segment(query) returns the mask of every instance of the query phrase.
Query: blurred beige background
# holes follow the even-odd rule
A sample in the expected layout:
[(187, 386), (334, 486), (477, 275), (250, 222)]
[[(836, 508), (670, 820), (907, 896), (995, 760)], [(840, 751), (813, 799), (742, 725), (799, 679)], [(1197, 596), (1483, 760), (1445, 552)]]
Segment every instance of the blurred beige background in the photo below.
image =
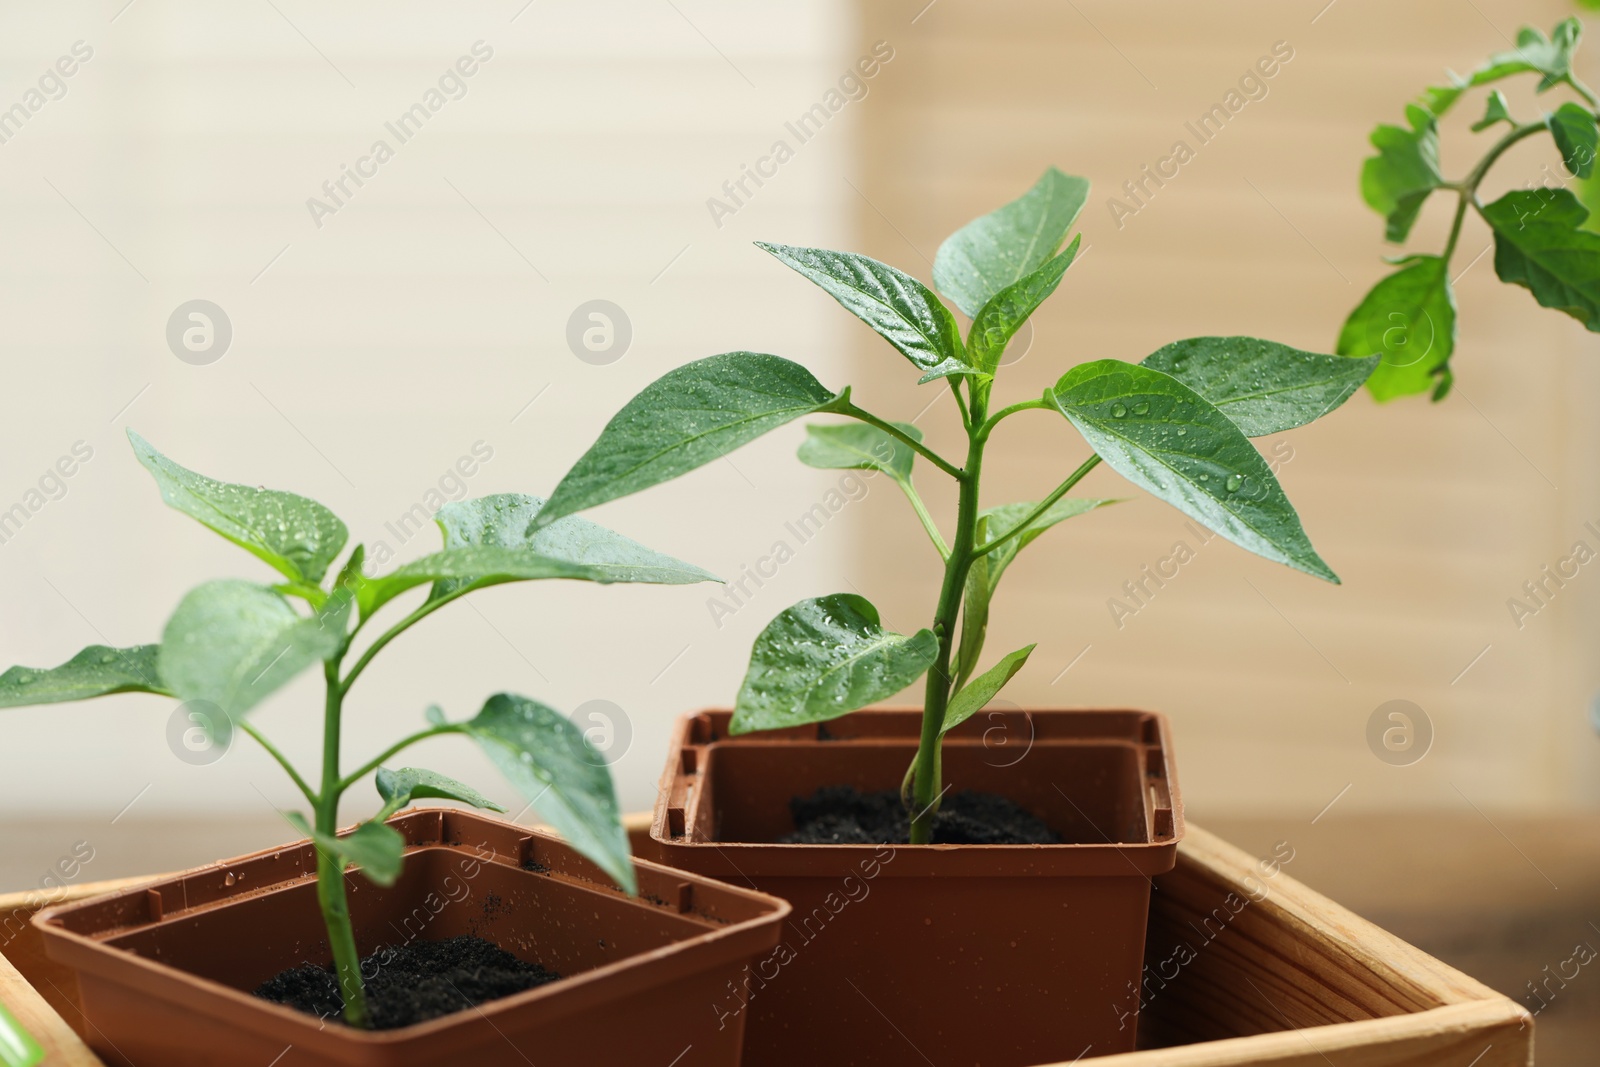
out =
[[(1246, 332), (1324, 351), (1391, 251), (1355, 185), (1367, 132), (1448, 67), (1467, 70), (1530, 21), (1546, 29), (1570, 10), (1554, 0), (1209, 4), (943, 0), (745, 4), (700, 0), (344, 4), (115, 1), (0, 7), (0, 110), (23, 98), (60, 56), (93, 51), (0, 146), (5, 395), (0, 431), (0, 512), (81, 441), (94, 455), (0, 544), (0, 660), (53, 665), (86, 643), (152, 641), (183, 590), (207, 577), (266, 575), (252, 559), (164, 507), (122, 437), (131, 425), (180, 462), (217, 477), (300, 491), (337, 509), (358, 539), (420, 556), (434, 535), (401, 540), (388, 528), (430, 493), (547, 492), (617, 406), (670, 366), (738, 347), (797, 357), (886, 417), (916, 420), (936, 445), (953, 441), (950, 402), (825, 296), (749, 245), (756, 238), (861, 250), (926, 278), (938, 241), (969, 218), (1021, 193), (1049, 163), (1093, 180), (1082, 255), (999, 392), (1030, 397), (1077, 361), (1139, 357), (1176, 337)], [(1432, 906), (1396, 887), (1494, 882), (1494, 909), (1563, 917), (1540, 936), (1570, 947), (1595, 878), (1563, 843), (1589, 834), (1600, 797), (1600, 746), (1588, 718), (1600, 681), (1600, 580), (1587, 567), (1519, 630), (1505, 603), (1600, 522), (1595, 338), (1494, 278), (1485, 228), (1472, 221), (1462, 239), (1456, 395), (1376, 406), (1363, 393), (1326, 422), (1261, 442), (1342, 587), (1327, 586), (1214, 540), (1120, 627), (1106, 603), (1189, 534), (1177, 512), (1143, 497), (1053, 530), (1013, 567), (997, 607), (990, 652), (1041, 642), (1007, 696), (1021, 704), (1136, 705), (1173, 715), (1190, 815), (1252, 844), (1295, 840), (1305, 876), (1400, 924)], [(710, 589), (605, 588), (539, 582), (485, 592), (402, 639), (353, 697), (348, 746), (352, 758), (413, 727), (428, 702), (461, 716), (502, 688), (593, 715), (629, 808), (649, 806), (671, 718), (733, 697), (753, 635), (795, 599), (854, 587), (900, 628), (920, 627), (933, 609), (935, 560), (898, 495), (870, 482), (746, 604), (718, 623)], [(136, 696), (3, 715), (0, 870), (8, 887), (27, 888), (81, 840), (95, 849), (80, 879), (200, 861), (286, 836), (273, 810), (295, 799), (273, 764), (245, 744), (210, 763), (169, 744), (170, 702)], [(840, 480), (794, 463), (796, 425), (678, 482), (599, 510), (594, 517), (649, 544), (732, 577)], [(1275, 47), (1293, 57), (1194, 159), (1120, 226), (1107, 203)], [(997, 445), (990, 503), (1038, 497), (1088, 453), (1061, 420), (1036, 412), (1009, 422)], [(1419, 705), (1434, 735), (1425, 758), (1395, 767), (1368, 748), (1367, 720), (1391, 699)], [(261, 727), (306, 762), (318, 744), (316, 682), (308, 675), (260, 709)], [(168, 347), (168, 317), (195, 298), (222, 308), (233, 336), (221, 358), (194, 366)], [(581, 358), (566, 339), (574, 313), (594, 299), (620, 307), (632, 332), (627, 348)], [(513, 800), (484, 760), (446, 742), (414, 758)], [(1497, 187), (1538, 179), (1554, 152), (1533, 142), (1500, 164)], [(1445, 126), (1445, 172), (1470, 166), (1472, 104)], [(404, 143), (386, 128), (433, 89), (441, 105)], [(1438, 248), (1448, 204), (1427, 210), (1411, 247)], [(819, 103), (837, 108), (803, 143), (788, 126)], [(477, 444), (493, 457), (462, 483), (447, 474)], [(1463, 850), (1478, 858), (1456, 875), (1422, 860)], [(1102, 469), (1082, 491), (1127, 496), (1127, 485)], [(1510, 993), (1540, 968), (1530, 957), (1496, 979)], [(322, 187), (361, 167), (368, 176), (333, 199)], [(1524, 78), (1507, 91), (1523, 114), (1534, 105)], [(440, 81), (477, 47), (473, 76)], [(795, 150), (780, 166), (764, 162), (781, 138)], [(876, 53), (871, 79), (841, 78)], [(363, 164), (381, 138), (393, 158)]]

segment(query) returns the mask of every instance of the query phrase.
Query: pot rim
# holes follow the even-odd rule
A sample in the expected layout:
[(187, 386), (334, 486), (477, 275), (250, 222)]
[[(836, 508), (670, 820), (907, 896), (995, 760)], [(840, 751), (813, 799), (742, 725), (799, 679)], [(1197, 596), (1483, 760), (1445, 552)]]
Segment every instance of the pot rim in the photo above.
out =
[[(678, 903), (629, 896), (616, 886), (569, 870), (524, 868), (522, 861), (536, 842), (571, 852), (579, 864), (599, 873), (555, 834), (452, 807), (411, 808), (388, 819), (389, 824), (408, 836), (405, 857), (436, 851), (471, 854), (480, 862), (523, 871), (531, 878), (551, 878), (584, 891), (614, 897), (626, 907), (654, 909), (674, 914), (703, 928), (699, 933), (515, 994), (399, 1028), (380, 1031), (357, 1030), (260, 997), (162, 961), (105, 942), (110, 938), (150, 927), (158, 928), (260, 897), (294, 890), (315, 881), (315, 845), (306, 839), (197, 867), (109, 894), (43, 909), (30, 920), (45, 939), (48, 955), (80, 971), (103, 971), (106, 964), (130, 966), (152, 979), (146, 989), (151, 996), (179, 1004), (169, 993), (181, 989), (209, 998), (218, 998), (269, 1024), (274, 1035), (296, 1044), (312, 1034), (376, 1048), (402, 1045), (434, 1036), (478, 1015), (489, 1017), (551, 1002), (570, 1001), (569, 1006), (548, 1005), (550, 1019), (560, 1018), (597, 1000), (596, 986), (651, 964), (688, 966), (693, 957), (721, 958), (731, 942), (758, 938), (762, 926), (775, 930), (792, 908), (780, 898), (635, 857), (638, 872), (664, 875), (678, 884)], [(187, 889), (190, 880), (231, 877), (229, 871), (267, 858), (298, 860), (299, 873), (228, 895), (171, 910), (153, 900), (164, 889)], [(77, 912), (119, 901), (136, 901), (141, 898), (160, 912), (157, 917), (105, 928), (95, 936), (68, 929), (63, 923)], [(517, 832), (521, 856), (495, 850), (486, 858), (475, 847), (449, 841), (451, 823), (485, 823)], [(720, 895), (757, 905), (762, 911), (741, 921), (719, 920), (693, 906)], [(353, 878), (358, 868), (351, 866), (344, 876)]]
[[(726, 730), (732, 711), (718, 708), (682, 714), (675, 725), (665, 770), (660, 780), (649, 836), (667, 862), (689, 851), (732, 853), (740, 862), (726, 861), (730, 874), (759, 857), (795, 857), (806, 853), (819, 862), (830, 856), (854, 864), (885, 845), (792, 843), (699, 839), (698, 827), (705, 825), (705, 814), (697, 810), (705, 794), (698, 786), (714, 767), (717, 753), (732, 747), (774, 749), (795, 745), (839, 747), (904, 747), (914, 751), (918, 736), (903, 727), (920, 725), (921, 709), (915, 706), (868, 707), (834, 720), (786, 730), (730, 735)], [(1044, 742), (1055, 747), (1078, 745), (1134, 748), (1140, 752), (1141, 796), (1145, 809), (1146, 840), (1032, 844), (895, 844), (888, 846), (919, 861), (897, 867), (897, 874), (939, 874), (939, 857), (972, 856), (1020, 867), (1048, 857), (1081, 857), (1099, 869), (1095, 873), (1152, 875), (1172, 868), (1186, 827), (1168, 716), (1158, 712), (1129, 709), (1051, 707), (995, 713), (1030, 720), (1070, 721), (1117, 728), (1075, 737), (1057, 737)], [(968, 747), (984, 743), (976, 716), (948, 735), (945, 744)], [(837, 736), (831, 729), (846, 722), (869, 729), (865, 736)], [(961, 731), (979, 731), (976, 737), (956, 735)]]

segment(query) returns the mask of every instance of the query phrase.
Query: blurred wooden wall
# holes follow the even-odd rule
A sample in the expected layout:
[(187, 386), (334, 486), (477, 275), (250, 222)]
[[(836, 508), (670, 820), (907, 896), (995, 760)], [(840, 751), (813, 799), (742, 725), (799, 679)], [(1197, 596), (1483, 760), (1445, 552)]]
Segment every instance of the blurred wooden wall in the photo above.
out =
[[(1575, 323), (1496, 281), (1488, 254), (1462, 276), (1457, 393), (1438, 406), (1418, 397), (1378, 407), (1363, 393), (1325, 422), (1261, 441), (1320, 552), (1345, 581), (1337, 588), (1259, 559), (1219, 539), (1200, 548), (1182, 516), (1101, 468), (1079, 492), (1134, 499), (1063, 525), (1035, 544), (1009, 573), (998, 601), (986, 661), (1035, 639), (1040, 649), (1005, 695), (1021, 704), (1136, 705), (1173, 715), (1191, 810), (1314, 816), (1337, 796), (1342, 807), (1551, 808), (1600, 800), (1600, 745), (1586, 719), (1596, 686), (1600, 561), (1587, 567), (1519, 631), (1505, 602), (1581, 539), (1600, 550), (1596, 457), (1600, 346)], [(1559, 2), (1398, 5), (1355, 0), (1213, 4), (911, 0), (863, 5), (862, 48), (888, 40), (896, 54), (863, 114), (857, 203), (864, 251), (928, 280), (937, 244), (955, 227), (1021, 193), (1049, 163), (1091, 178), (1095, 187), (1081, 220), (1085, 250), (1037, 321), (1032, 348), (1003, 374), (996, 396), (1033, 397), (1073, 364), (1107, 356), (1136, 361), (1170, 339), (1243, 332), (1329, 352), (1345, 315), (1385, 271), (1381, 221), (1359, 201), (1356, 178), (1373, 123), (1400, 121), (1403, 103), (1449, 68), (1469, 70), (1530, 20), (1546, 30), (1569, 10)], [(900, 629), (923, 626), (933, 611), (937, 562), (902, 502), (886, 491), (870, 499), (850, 580)], [(1017, 417), (996, 437), (986, 503), (1039, 498), (1088, 453), (1064, 421), (1042, 411)], [(916, 419), (933, 444), (955, 450), (960, 427), (943, 386), (918, 387), (903, 358), (859, 328), (856, 400), (890, 417)], [(1432, 751), (1411, 766), (1389, 766), (1369, 751), (1365, 728), (1374, 708), (1394, 698), (1416, 702), (1433, 725)], [(1212, 108), (1273, 48), (1293, 55), (1209, 144), (1185, 127)], [(1107, 201), (1183, 139), (1196, 155), (1133, 216), (1116, 223)], [(1137, 614), (1116, 623), (1107, 602), (1183, 540), (1198, 552)], [(1464, 128), (1482, 109), (1475, 100), (1445, 130), (1445, 172), (1459, 177), (1483, 148)], [(1554, 150), (1529, 144), (1502, 161), (1499, 186), (1535, 176)], [(1438, 251), (1453, 203), (1440, 196), (1426, 211), (1411, 247)], [(1489, 241), (1485, 227), (1470, 221), (1453, 269), (1460, 273)], [(929, 467), (919, 479), (944, 516), (953, 517), (953, 497)], [(1523, 116), (1535, 106), (1526, 77), (1509, 94)], [(798, 294), (819, 315), (844, 315), (825, 296)]]

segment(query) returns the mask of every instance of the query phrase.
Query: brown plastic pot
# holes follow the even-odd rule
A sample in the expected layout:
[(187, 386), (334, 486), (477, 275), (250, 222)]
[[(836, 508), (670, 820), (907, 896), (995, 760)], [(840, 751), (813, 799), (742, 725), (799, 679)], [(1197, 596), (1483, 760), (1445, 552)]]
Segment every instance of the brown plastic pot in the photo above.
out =
[(788, 801), (825, 785), (846, 784), (865, 790), (897, 789), (916, 749), (920, 709), (867, 710), (812, 728), (729, 737), (726, 710), (686, 716), (678, 723), (650, 833), (661, 862), (786, 898), (793, 907), (781, 944), (751, 964), (717, 1004), (719, 1020), (747, 1017), (746, 1062), (764, 1067), (864, 1064), (887, 1067), (933, 1063), (1016, 1067), (1133, 1050), (1151, 877), (1173, 867), (1184, 824), (1167, 722), (1160, 714), (1132, 711), (1023, 711), (979, 714), (949, 735), (942, 760), (948, 788), (1000, 793), (1039, 815), (1068, 843), (1056, 845), (802, 845), (773, 843), (794, 828)]
[(215, 864), (152, 884), (41, 912), (35, 919), (50, 957), (77, 970), (90, 1044), (109, 1064), (144, 1067), (215, 1067), (227, 1064), (288, 1067), (472, 1064), (476, 1067), (581, 1064), (735, 1067), (741, 1061), (739, 1020), (718, 1020), (709, 1007), (752, 957), (774, 947), (787, 906), (780, 900), (646, 862), (636, 864), (641, 898), (628, 898), (558, 838), (472, 813), (436, 809), (408, 813), (390, 821), (408, 840), (404, 873), (394, 886), (380, 889), (353, 873), (346, 877), (358, 945), (364, 953), (411, 940), (474, 934), (565, 976), (558, 982), (405, 1028), (380, 1032), (359, 1031), (256, 998), (248, 992), (275, 974), (304, 960), (326, 963), (330, 958), (316, 898), (314, 849), (307, 841)]

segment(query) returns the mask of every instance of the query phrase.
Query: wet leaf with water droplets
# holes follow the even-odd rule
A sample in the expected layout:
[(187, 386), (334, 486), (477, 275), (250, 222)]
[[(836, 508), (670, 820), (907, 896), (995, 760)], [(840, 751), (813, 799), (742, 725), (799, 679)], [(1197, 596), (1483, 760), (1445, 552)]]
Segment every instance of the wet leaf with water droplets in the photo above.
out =
[(456, 800), (483, 809), (501, 812), (507, 810), (472, 788), (446, 776), (422, 768), (402, 768), (395, 771), (380, 767), (375, 776), (375, 786), (385, 803), (385, 811), (392, 814), (415, 800), (427, 798)]
[[(660, 553), (596, 523), (572, 515), (535, 531), (534, 520), (546, 503), (540, 497), (521, 494), (500, 494), (445, 504), (434, 517), (442, 531), (446, 550), (483, 546), (520, 550), (583, 568), (583, 574), (561, 575), (606, 583), (690, 584), (719, 579), (705, 570)], [(471, 578), (446, 578), (436, 582), (428, 597), (432, 601), (490, 575)]]
[(938, 639), (926, 628), (909, 637), (883, 629), (875, 606), (856, 594), (838, 594), (801, 601), (776, 617), (759, 635), (752, 650), (749, 668), (738, 696), (730, 732), (738, 733), (794, 726), (836, 718), (902, 691), (925, 673), (937, 657)]
[(349, 534), (343, 522), (323, 505), (296, 494), (219, 481), (187, 469), (169, 459), (130, 429), (127, 433), (137, 457), (155, 479), (165, 502), (260, 558), (292, 580), (318, 583), (345, 543)]
[(124, 648), (96, 645), (88, 646), (59, 667), (44, 669), (15, 666), (0, 674), (0, 707), (38, 705), (79, 700), (125, 692), (143, 692), (172, 695), (161, 683), (157, 664), (159, 645), (151, 644)]
[[(1106, 463), (1128, 479), (1230, 540), (1262, 556), (1335, 583), (1338, 578), (1312, 548), (1297, 515), (1267, 463), (1241, 431), (1226, 415), (1187, 385), (1156, 369), (1114, 360), (1103, 360), (1077, 366), (1061, 378), (1049, 396)], [(1150, 404), (1149, 415), (1116, 419), (1115, 406), (1143, 402)], [(1175, 425), (1187, 425), (1191, 433), (1181, 439), (1167, 433)], [(1229, 493), (1225, 483), (1237, 475), (1241, 488)]]
[(826, 291), (909, 359), (924, 375), (923, 382), (942, 376), (974, 373), (963, 349), (955, 319), (931, 290), (903, 271), (864, 256), (850, 253), (757, 242), (758, 246)]
[[(1194, 390), (1225, 414), (1247, 437), (1258, 437), (1306, 425), (1343, 404), (1373, 372), (1380, 357), (1358, 358), (1312, 353), (1270, 341), (1246, 337), (1197, 337), (1167, 344), (1141, 361), (1142, 365), (1169, 374)], [(1179, 427), (1180, 436), (1188, 431)]]
[(778, 356), (749, 352), (731, 352), (696, 361), (666, 373), (629, 401), (606, 426), (595, 443), (567, 473), (534, 522), (541, 528), (564, 516), (641, 491), (694, 470), (795, 419), (827, 408), (849, 395), (827, 391), (806, 368)]
[(501, 693), (490, 698), (476, 717), (461, 725), (464, 732), (476, 740), (499, 770), (529, 801), (535, 812), (575, 848), (630, 894), (638, 892), (630, 851), (609, 771), (603, 756), (592, 747), (576, 724), (544, 704), (515, 694)]

